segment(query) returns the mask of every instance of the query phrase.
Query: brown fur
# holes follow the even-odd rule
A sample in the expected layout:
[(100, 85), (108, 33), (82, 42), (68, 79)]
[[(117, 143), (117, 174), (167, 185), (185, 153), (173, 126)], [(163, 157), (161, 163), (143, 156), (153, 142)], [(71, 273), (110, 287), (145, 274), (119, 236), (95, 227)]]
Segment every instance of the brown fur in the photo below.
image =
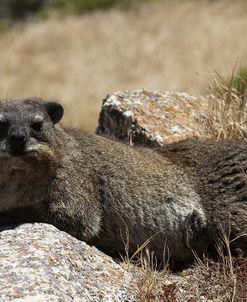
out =
[[(129, 234), (129, 248), (131, 254), (144, 242), (153, 236), (149, 246), (155, 253), (158, 259), (162, 260), (164, 252), (169, 252), (171, 259), (177, 262), (191, 260), (195, 253), (202, 255), (213, 241), (219, 239), (221, 227), (230, 231), (231, 238), (247, 233), (247, 189), (243, 172), (246, 167), (247, 154), (245, 142), (239, 141), (220, 142), (191, 140), (182, 142), (156, 150), (145, 148), (127, 146), (119, 142), (81, 131), (67, 129), (55, 124), (59, 119), (46, 103), (38, 99), (14, 100), (2, 102), (0, 106), (0, 118), (2, 111), (18, 129), (25, 129), (28, 138), (26, 144), (37, 147), (34, 152), (17, 155), (6, 152), (0, 153), (0, 164), (2, 168), (0, 176), (0, 216), (2, 224), (24, 221), (42, 221), (50, 223), (80, 239), (95, 245), (110, 254), (124, 249), (123, 239), (127, 226)], [(37, 134), (31, 128), (33, 117), (36, 113), (44, 117), (44, 125), (42, 133)], [(242, 237), (232, 245), (247, 249), (246, 237)], [(2, 138), (0, 148), (4, 148), (6, 139)]]
[(247, 248), (247, 142), (238, 140), (205, 141), (193, 140), (187, 140), (182, 142), (176, 143), (159, 150), (164, 156), (182, 167), (195, 186), (196, 192), (200, 195), (203, 206), (207, 214), (208, 228), (215, 239), (221, 235), (224, 230), (229, 236), (232, 247), (240, 247), (245, 251)]

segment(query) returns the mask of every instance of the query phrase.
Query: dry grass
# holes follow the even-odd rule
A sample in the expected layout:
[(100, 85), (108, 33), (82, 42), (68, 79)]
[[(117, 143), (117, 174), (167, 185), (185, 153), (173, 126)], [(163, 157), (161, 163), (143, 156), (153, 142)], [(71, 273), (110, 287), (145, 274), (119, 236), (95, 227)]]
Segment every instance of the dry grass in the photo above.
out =
[[(216, 72), (212, 77), (212, 81), (211, 90), (213, 94), (209, 96), (208, 109), (206, 113), (206, 129), (209, 134), (217, 139), (221, 138), (225, 139), (238, 138), (247, 138), (247, 114), (246, 110), (247, 96), (247, 79), (240, 78), (238, 73), (235, 67), (229, 80), (224, 78), (223, 76)], [(234, 84), (238, 79), (241, 85), (240, 91), (235, 88)]]
[[(247, 302), (247, 259), (244, 255), (242, 250), (237, 249), (234, 256), (232, 255), (229, 237), (230, 232), (226, 233), (222, 227), (221, 238), (217, 244), (218, 257), (213, 260), (208, 258), (200, 259), (195, 255), (195, 264), (190, 268), (177, 273), (170, 271), (169, 264), (169, 255), (164, 255), (164, 262), (162, 265), (157, 263), (154, 253), (147, 248), (150, 241), (155, 240), (155, 234), (141, 245), (133, 255), (129, 255), (129, 234), (127, 225), (125, 225), (125, 232), (121, 234), (125, 248), (125, 252), (122, 258), (124, 267), (134, 275), (133, 284), (138, 302), (219, 302)], [(246, 234), (241, 235), (246, 237)]]
[(135, 260), (127, 257), (125, 261), (126, 268), (134, 273), (135, 277), (134, 284), (138, 302), (221, 302), (247, 302), (247, 258), (243, 256), (242, 251), (238, 250), (238, 255), (233, 257), (230, 250), (230, 243), (226, 234), (222, 235), (222, 241), (218, 246), (218, 261), (206, 258), (197, 260), (195, 266), (178, 273), (173, 273), (169, 271), (169, 267), (167, 262), (162, 270), (158, 268), (153, 254), (144, 246), (138, 250)]
[[(149, 250), (146, 246), (149, 242), (145, 242), (137, 251), (133, 256), (129, 258), (128, 251), (124, 258), (124, 265), (127, 270), (132, 271), (133, 275), (135, 276), (133, 282), (138, 302), (156, 302), (160, 301), (161, 294), (161, 290), (164, 290), (165, 287), (164, 282), (169, 275), (169, 266), (167, 261), (161, 270), (154, 256), (154, 253)], [(161, 301), (171, 301), (166, 299), (176, 296), (172, 289), (173, 287), (176, 288), (175, 284), (167, 284), (168, 288), (172, 291), (167, 291), (165, 296), (166, 300)]]
[(136, 289), (138, 301), (143, 302), (200, 302), (212, 301), (213, 302), (247, 302), (247, 259), (239, 255), (238, 257), (226, 256), (222, 253), (220, 253), (220, 257), (218, 261), (214, 261), (206, 258), (201, 262), (193, 267), (178, 274), (172, 273), (168, 271), (160, 271), (148, 269), (139, 268), (139, 274), (137, 274), (137, 284)]
[(65, 124), (95, 130), (102, 98), (111, 91), (139, 88), (170, 90), (184, 90), (192, 94), (205, 93), (208, 85), (208, 77), (212, 70), (212, 66), (221, 73), (229, 74), (237, 58), (241, 59), (242, 65), (247, 65), (247, 54), (246, 47), (247, 43), (246, 28), (247, 23), (246, 14), (247, 5), (246, 1), (232, 1), (228, 0), (216, 1), (205, 0), (199, 1), (192, 0), (182, 1), (154, 1), (150, 4), (143, 5), (140, 9), (127, 11), (115, 10), (94, 13), (77, 17), (69, 16), (63, 19), (56, 18), (17, 25), (11, 30), (0, 36), (0, 64), (1, 68), (0, 79), (0, 85), (1, 97), (14, 97), (34, 95), (49, 98), (57, 98), (67, 105)]
[(181, 282), (179, 286), (185, 291), (187, 299), (183, 300), (181, 296), (177, 301), (203, 301), (226, 302), (247, 302), (247, 259), (241, 256), (235, 257), (229, 255), (225, 256), (221, 251), (217, 262), (210, 259), (205, 259), (199, 264), (193, 268), (183, 272), (180, 276), (184, 278)]

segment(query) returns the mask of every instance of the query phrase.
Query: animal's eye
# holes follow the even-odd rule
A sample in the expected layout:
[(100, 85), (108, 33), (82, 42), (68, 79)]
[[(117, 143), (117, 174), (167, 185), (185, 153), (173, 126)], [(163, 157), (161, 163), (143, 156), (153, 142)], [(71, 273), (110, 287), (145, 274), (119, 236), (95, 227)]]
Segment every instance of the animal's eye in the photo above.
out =
[(1, 114), (0, 116), (0, 129), (2, 130), (7, 128), (8, 127), (8, 123), (7, 119), (5, 119), (1, 118)]
[(0, 137), (1, 139), (7, 136), (7, 135), (9, 124), (7, 120), (4, 120), (0, 119)]
[(36, 121), (38, 122), (33, 122), (31, 126), (33, 130), (37, 132), (41, 132), (43, 128), (43, 122), (41, 121)]
[(0, 128), (3, 129), (7, 127), (7, 121), (1, 121), (0, 119)]

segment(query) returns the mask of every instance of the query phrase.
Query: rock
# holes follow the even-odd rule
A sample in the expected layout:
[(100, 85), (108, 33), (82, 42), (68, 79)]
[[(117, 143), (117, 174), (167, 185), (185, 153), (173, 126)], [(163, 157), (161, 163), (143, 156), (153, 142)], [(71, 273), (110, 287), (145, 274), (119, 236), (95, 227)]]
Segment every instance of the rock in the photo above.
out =
[(172, 92), (167, 92), (163, 93), (158, 91), (153, 92), (142, 89), (143, 90), (119, 92), (110, 94), (104, 99), (99, 119), (99, 124), (96, 133), (107, 136), (121, 139), (131, 144), (137, 143), (144, 144), (151, 146), (157, 146), (181, 140), (190, 137), (198, 137), (203, 131), (203, 124), (205, 108), (207, 103), (206, 99), (197, 97), (190, 96), (186, 93)]
[(0, 302), (13, 301), (17, 302), (28, 301), (42, 302), (47, 301), (51, 302), (60, 301), (102, 302), (107, 301), (111, 302), (124, 301), (135, 301), (131, 288), (132, 282), (132, 275), (125, 270), (110, 258), (95, 248), (88, 245), (57, 229), (51, 225), (34, 223), (36, 224), (24, 224), (11, 229), (2, 230), (0, 234), (0, 274), (1, 278), (0, 287)]

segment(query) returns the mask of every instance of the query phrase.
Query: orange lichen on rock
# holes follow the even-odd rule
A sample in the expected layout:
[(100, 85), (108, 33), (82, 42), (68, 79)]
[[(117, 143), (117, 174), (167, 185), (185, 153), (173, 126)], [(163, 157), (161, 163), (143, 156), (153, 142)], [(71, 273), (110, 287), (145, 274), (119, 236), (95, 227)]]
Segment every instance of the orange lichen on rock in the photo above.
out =
[(198, 137), (203, 130), (203, 121), (205, 118), (205, 107), (207, 103), (206, 98), (189, 96), (187, 93), (150, 91), (142, 89), (134, 91), (116, 92), (109, 95), (104, 99), (100, 115), (98, 127), (96, 133), (119, 138), (133, 144), (134, 143), (146, 144), (152, 146), (162, 145), (166, 143), (170, 143), (190, 137)]

